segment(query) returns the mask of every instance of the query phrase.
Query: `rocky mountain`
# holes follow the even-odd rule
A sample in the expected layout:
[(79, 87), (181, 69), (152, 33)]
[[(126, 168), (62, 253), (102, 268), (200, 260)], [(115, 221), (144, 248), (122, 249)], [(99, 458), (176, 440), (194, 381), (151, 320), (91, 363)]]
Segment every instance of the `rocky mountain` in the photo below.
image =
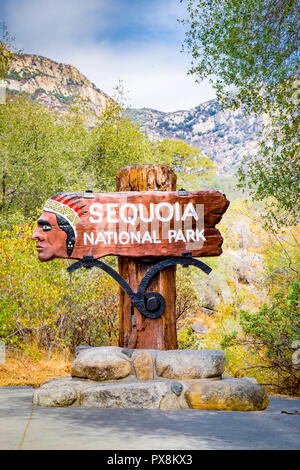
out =
[(9, 91), (28, 94), (31, 98), (56, 110), (61, 111), (66, 109), (66, 105), (73, 101), (77, 97), (83, 98), (86, 107), (87, 105), (94, 113), (99, 114), (109, 99), (109, 96), (99, 89), (82, 74), (74, 66), (56, 62), (52, 60), (38, 55), (26, 54), (18, 54), (14, 58), (5, 81), (6, 86)]
[(185, 110), (173, 112), (163, 112), (147, 108), (139, 109), (127, 109), (126, 114), (134, 121), (138, 123), (151, 140), (172, 139), (182, 139), (191, 145), (196, 147), (219, 164), (219, 168), (225, 172), (230, 173), (238, 166), (244, 155), (248, 155), (256, 153), (258, 146), (258, 134), (261, 128), (261, 123), (256, 117), (244, 117), (241, 110), (234, 111), (222, 110), (215, 100), (211, 100), (189, 110)]
[[(142, 131), (152, 140), (171, 139), (181, 139), (198, 148), (204, 153), (218, 163), (221, 172), (230, 173), (234, 171), (244, 155), (256, 153), (258, 145), (258, 133), (262, 124), (255, 117), (245, 118), (240, 110), (234, 111), (223, 111), (214, 99), (188, 110), (184, 110), (173, 112), (164, 112), (147, 108), (139, 109), (126, 109), (126, 115), (141, 126)], [(93, 113), (100, 114), (110, 97), (98, 88), (73, 66), (62, 64), (41, 56), (29, 54), (17, 54), (13, 61), (5, 82), (8, 90), (13, 93), (25, 93), (35, 100), (52, 108), (61, 111), (65, 110), (67, 105), (77, 97), (83, 98), (85, 107), (86, 105)]]

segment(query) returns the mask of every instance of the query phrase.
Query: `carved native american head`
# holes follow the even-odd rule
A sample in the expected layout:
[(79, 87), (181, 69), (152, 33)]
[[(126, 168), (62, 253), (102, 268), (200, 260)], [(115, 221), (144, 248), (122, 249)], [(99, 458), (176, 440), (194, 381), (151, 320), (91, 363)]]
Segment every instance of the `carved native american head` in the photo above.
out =
[(76, 225), (81, 221), (81, 217), (88, 212), (83, 210), (86, 206), (82, 194), (66, 192), (67, 193), (59, 193), (48, 199), (43, 209), (41, 216), (38, 221), (32, 237), (37, 243), (36, 247), (38, 252), (38, 257), (40, 261), (48, 261), (56, 257), (61, 258), (71, 257), (74, 248), (77, 236)]

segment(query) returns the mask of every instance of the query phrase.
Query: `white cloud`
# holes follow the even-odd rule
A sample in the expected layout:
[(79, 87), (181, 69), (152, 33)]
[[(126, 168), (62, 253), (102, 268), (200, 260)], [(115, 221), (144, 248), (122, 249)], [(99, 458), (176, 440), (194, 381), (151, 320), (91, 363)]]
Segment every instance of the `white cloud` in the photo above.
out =
[[(104, 0), (36, 0), (12, 0), (6, 2), (4, 11), (5, 19), (12, 34), (16, 35), (19, 42), (23, 42), (26, 48), (43, 47), (54, 45), (63, 47), (67, 44), (75, 44), (91, 39), (95, 29), (99, 28), (100, 30), (105, 28), (105, 17), (107, 17), (107, 2)], [(101, 8), (102, 15), (97, 14)]]
[(214, 93), (208, 84), (197, 85), (194, 78), (186, 74), (188, 62), (187, 58), (170, 47), (160, 48), (142, 47), (138, 49), (125, 51), (121, 50), (117, 51), (102, 43), (101, 46), (88, 49), (80, 49), (73, 53), (72, 64), (79, 68), (82, 72), (100, 88), (111, 96), (114, 86), (122, 79), (125, 89), (129, 89), (129, 105), (133, 107), (149, 107), (165, 111), (173, 111), (181, 109), (188, 109), (214, 97)]
[[(195, 83), (195, 78), (187, 75), (190, 58), (180, 52), (183, 35), (183, 30), (176, 20), (182, 16), (182, 5), (176, 0), (150, 0), (145, 3), (141, 0), (141, 8), (136, 10), (136, 3), (123, 0), (11, 0), (6, 3), (6, 13), (4, 18), (11, 33), (16, 36), (17, 46), (23, 48), (24, 52), (40, 54), (57, 61), (74, 65), (89, 79), (107, 94), (112, 95), (118, 80), (122, 80), (125, 88), (130, 90), (130, 107), (149, 107), (165, 111), (174, 111), (180, 109), (188, 109), (215, 97), (211, 88), (206, 82), (200, 85)], [(145, 35), (139, 36), (140, 32), (135, 30), (144, 28), (149, 32)], [(118, 31), (124, 31), (125, 35), (123, 40), (118, 36)], [(126, 11), (131, 17), (126, 19)], [(126, 28), (130, 28), (128, 38)]]

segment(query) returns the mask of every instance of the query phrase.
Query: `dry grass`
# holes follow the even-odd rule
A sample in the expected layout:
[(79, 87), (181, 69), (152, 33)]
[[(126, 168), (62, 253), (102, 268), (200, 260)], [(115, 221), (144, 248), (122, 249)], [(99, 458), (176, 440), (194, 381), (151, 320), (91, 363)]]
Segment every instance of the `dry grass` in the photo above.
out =
[(8, 351), (6, 362), (4, 364), (0, 364), (0, 386), (15, 386), (28, 385), (38, 387), (47, 380), (56, 377), (62, 377), (70, 375), (72, 362), (74, 359), (70, 354), (56, 351), (52, 352), (49, 358), (45, 351), (36, 351), (34, 356), (27, 354), (23, 351), (18, 350)]

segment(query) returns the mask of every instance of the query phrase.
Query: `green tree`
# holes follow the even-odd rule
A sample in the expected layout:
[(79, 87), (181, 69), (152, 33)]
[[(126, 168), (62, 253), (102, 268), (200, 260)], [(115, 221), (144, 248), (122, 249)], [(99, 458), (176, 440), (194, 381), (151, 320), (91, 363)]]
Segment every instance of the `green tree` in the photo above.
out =
[(0, 106), (0, 203), (1, 225), (10, 226), (21, 221), (29, 220), (38, 215), (46, 198), (60, 191), (71, 190), (84, 190), (88, 182), (88, 175), (81, 173), (81, 161), (90, 144), (88, 130), (80, 115), (73, 110), (63, 116), (59, 116), (42, 106), (28, 101), (25, 96), (18, 96), (7, 99), (6, 103)]
[(207, 157), (201, 154), (199, 149), (191, 146), (182, 140), (173, 140), (165, 139), (152, 144), (152, 154), (155, 161), (159, 161), (159, 163), (167, 165), (173, 168), (177, 175), (177, 187), (179, 188), (183, 187), (190, 190), (204, 189), (216, 173), (217, 166)]
[(14, 38), (10, 35), (4, 22), (0, 23), (0, 80), (4, 78), (8, 71), (12, 60), (15, 54), (12, 50), (14, 43)]
[(295, 223), (299, 209), (299, 180), (298, 138), (299, 116), (296, 112), (296, 105), (299, 101), (299, 13), (297, 0), (186, 0), (188, 16), (183, 22), (187, 27), (185, 45), (193, 57), (190, 73), (196, 75), (198, 81), (208, 77), (214, 86), (221, 104), (226, 107), (236, 108), (242, 107), (246, 113), (264, 114), (264, 123), (260, 150), (253, 158), (247, 157), (239, 171), (240, 184), (247, 186), (254, 197), (259, 200), (267, 199), (267, 209), (269, 221), (278, 225)]
[(95, 127), (90, 132), (90, 148), (84, 159), (84, 167), (92, 171), (98, 187), (97, 190), (106, 191), (115, 191), (115, 176), (122, 166), (133, 164), (141, 164), (152, 163), (151, 149), (150, 142), (137, 126), (123, 115), (122, 108), (112, 100), (111, 101), (97, 120)]

